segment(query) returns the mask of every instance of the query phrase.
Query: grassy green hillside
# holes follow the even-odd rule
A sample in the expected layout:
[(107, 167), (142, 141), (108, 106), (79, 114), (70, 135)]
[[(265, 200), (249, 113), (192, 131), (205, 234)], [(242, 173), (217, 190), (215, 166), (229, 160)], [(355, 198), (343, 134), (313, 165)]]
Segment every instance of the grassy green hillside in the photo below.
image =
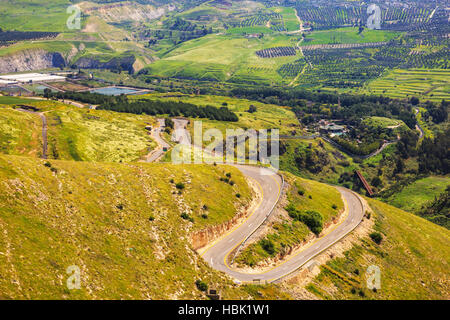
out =
[(43, 0), (0, 0), (0, 28), (7, 30), (32, 31), (40, 31), (61, 32), (67, 30), (66, 22), (70, 14), (66, 13), (67, 8), (74, 3), (68, 0), (55, 0), (50, 2)]
[[(31, 41), (19, 42), (9, 46), (0, 48), (0, 56), (8, 56), (31, 50), (33, 51), (42, 50), (46, 52), (59, 53), (64, 57), (69, 66), (75, 64), (79, 59), (84, 58), (95, 60), (101, 63), (108, 62), (115, 58), (120, 59), (131, 56), (135, 57), (136, 61), (133, 67), (136, 72), (153, 61), (153, 53), (142, 45), (135, 42), (127, 41), (114, 41), (110, 42), (97, 39), (98, 34), (91, 34), (77, 33), (75, 34), (63, 34), (53, 41)], [(91, 38), (86, 41), (79, 35), (84, 35)], [(102, 33), (103, 36), (108, 33)], [(124, 38), (121, 35), (121, 40)]]
[(154, 125), (155, 121), (152, 117), (127, 114), (117, 114), (105, 111), (89, 110), (63, 106), (59, 108), (52, 108), (46, 114), (49, 120), (49, 157), (57, 159), (84, 161), (119, 162), (127, 162), (139, 160), (144, 155), (149, 153), (156, 145), (149, 136), (145, 128), (148, 124)]
[(442, 176), (431, 176), (426, 178), (420, 179), (407, 186), (387, 199), (388, 202), (393, 205), (409, 212), (418, 212), (425, 205), (433, 200), (442, 193), (444, 192), (448, 185), (450, 185), (450, 178)]
[[(300, 139), (296, 140), (285, 140), (281, 142), (285, 145), (286, 151), (280, 155), (280, 168), (284, 170), (307, 179), (316, 180), (329, 183), (338, 184), (339, 176), (345, 172), (353, 172), (359, 166), (350, 157), (340, 152), (335, 148), (321, 139)], [(306, 165), (302, 159), (307, 159), (308, 154), (311, 160)]]
[(279, 83), (288, 82), (276, 71), (283, 65), (301, 58), (301, 53), (295, 56), (266, 59), (258, 57), (255, 52), (262, 49), (283, 46), (294, 46), (298, 41), (298, 36), (276, 35), (267, 35), (262, 39), (253, 38), (249, 39), (242, 36), (218, 35), (214, 34), (186, 42), (178, 46), (165, 55), (161, 56), (161, 60), (155, 62), (148, 67), (148, 74), (165, 77), (172, 77), (184, 79), (195, 79), (219, 81), (226, 81), (238, 83), (262, 83), (269, 84), (273, 82)]
[[(5, 299), (154, 299), (206, 298), (194, 285), (198, 279), (222, 289), (225, 298), (251, 298), (263, 293), (266, 298), (282, 299), (289, 298), (274, 287), (253, 289), (237, 288), (228, 280), (211, 269), (189, 246), (189, 232), (229, 220), (239, 209), (250, 201), (250, 191), (241, 174), (236, 168), (205, 166), (184, 166), (133, 164), (126, 165), (39, 160), (30, 158), (1, 155), (0, 160), (0, 270), (0, 298)], [(81, 269), (81, 290), (67, 290), (66, 283), (68, 276), (65, 269), (74, 265)], [(231, 172), (236, 183), (233, 187), (219, 180), (227, 172)], [(193, 217), (193, 223), (180, 217), (183, 212)], [(184, 190), (176, 189), (175, 183), (184, 183)], [(236, 198), (235, 193), (241, 193), (241, 198)], [(201, 216), (206, 213), (207, 219)]]
[[(4, 129), (0, 133), (0, 139), (2, 147), (4, 153), (21, 155), (42, 156), (42, 123), (39, 116), (14, 110), (14, 104), (24, 103), (38, 108), (45, 114), (48, 124), (48, 157), (52, 159), (84, 161), (115, 162), (126, 162), (137, 161), (144, 155), (148, 154), (156, 145), (149, 135), (146, 126), (155, 124), (155, 119), (149, 116), (118, 113), (106, 111), (84, 109), (53, 101), (45, 101), (17, 99), (6, 97), (0, 97), (0, 126)], [(7, 105), (2, 102), (11, 103)]]
[(446, 176), (430, 176), (419, 179), (407, 185), (397, 192), (394, 193), (384, 201), (392, 205), (416, 214), (432, 222), (450, 229), (450, 220), (448, 200), (448, 191), (450, 187), (450, 177)]
[(48, 52), (59, 52), (65, 57), (67, 56), (73, 47), (78, 45), (81, 43), (73, 43), (62, 41), (58, 41), (51, 41), (29, 42), (27, 41), (23, 42), (19, 42), (15, 44), (8, 46), (0, 48), (0, 56), (3, 56), (17, 53), (25, 50), (40, 49), (44, 50)]
[[(194, 104), (200, 106), (205, 106), (209, 105), (219, 108), (225, 105), (233, 112), (238, 115), (239, 121), (234, 123), (208, 120), (202, 120), (204, 130), (213, 128), (221, 130), (225, 135), (226, 129), (242, 128), (243, 129), (280, 129), (280, 135), (288, 135), (294, 130), (299, 130), (299, 123), (293, 112), (287, 107), (270, 104), (266, 104), (254, 101), (223, 96), (205, 95), (192, 95), (176, 93), (166, 93), (162, 94), (156, 93), (146, 95), (131, 97), (129, 99), (139, 99), (144, 98), (165, 101), (181, 101)], [(250, 106), (256, 106), (256, 112), (249, 113)]]
[[(341, 257), (333, 259), (321, 268), (321, 272), (306, 289), (320, 298), (331, 299), (449, 299), (450, 257), (450, 231), (414, 215), (375, 200), (369, 200), (370, 205), (374, 211), (370, 219), (375, 219), (375, 230), (382, 234), (383, 239), (381, 244), (377, 244), (368, 237), (362, 239)], [(376, 291), (367, 289), (366, 284), (367, 279), (366, 270), (371, 265), (379, 266), (381, 273), (381, 289)]]
[[(42, 128), (42, 123), (39, 116), (28, 113), (17, 111), (11, 108), (4, 107), (0, 106), (0, 152), (6, 154), (20, 155), (38, 157), (42, 155), (42, 136), (41, 132)], [(10, 100), (16, 102), (19, 100)], [(1, 102), (4, 99), (0, 99)]]
[(369, 117), (365, 119), (364, 118), (364, 123), (369, 126), (377, 128), (397, 128), (402, 126), (406, 126), (404, 122), (400, 120), (382, 117), (372, 116), (374, 117)]

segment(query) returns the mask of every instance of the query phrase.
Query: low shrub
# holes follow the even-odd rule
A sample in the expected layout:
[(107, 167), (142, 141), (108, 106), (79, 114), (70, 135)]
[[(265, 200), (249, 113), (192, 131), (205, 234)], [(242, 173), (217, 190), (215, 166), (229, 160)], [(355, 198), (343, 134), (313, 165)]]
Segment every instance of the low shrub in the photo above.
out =
[(176, 188), (180, 190), (186, 189), (185, 188), (185, 187), (184, 183), (180, 182), (176, 184)]
[(382, 235), (378, 232), (374, 232), (370, 234), (370, 238), (376, 243), (380, 245), (383, 239)]
[(187, 220), (193, 223), (194, 221), (194, 220), (190, 215), (184, 212), (181, 214), (181, 218), (184, 218), (182, 219)]
[(198, 289), (199, 290), (203, 292), (206, 292), (208, 288), (208, 285), (204, 282), (200, 280), (197, 280), (195, 283)]
[(271, 240), (267, 239), (264, 239), (260, 241), (261, 248), (262, 247), (269, 255), (273, 255), (275, 252), (275, 248), (274, 244)]
[(319, 212), (310, 210), (306, 211), (302, 211), (298, 210), (293, 206), (290, 206), (286, 209), (292, 219), (302, 222), (306, 225), (307, 225), (310, 230), (317, 235), (318, 235), (322, 232), (323, 228), (323, 218), (321, 214)]

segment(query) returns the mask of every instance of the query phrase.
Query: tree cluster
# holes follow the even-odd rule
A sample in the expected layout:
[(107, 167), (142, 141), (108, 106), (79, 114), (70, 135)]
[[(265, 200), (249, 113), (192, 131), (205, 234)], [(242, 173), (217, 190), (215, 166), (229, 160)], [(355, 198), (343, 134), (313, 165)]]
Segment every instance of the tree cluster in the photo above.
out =
[(135, 101), (129, 101), (125, 95), (117, 96), (108, 96), (94, 93), (64, 92), (53, 93), (49, 90), (46, 90), (43, 95), (48, 98), (69, 99), (83, 102), (98, 105), (97, 109), (100, 109), (126, 113), (154, 115), (168, 115), (172, 117), (182, 116), (196, 118), (206, 118), (211, 120), (236, 122), (239, 120), (236, 114), (231, 111), (226, 107), (218, 108), (211, 106), (200, 107), (196, 105), (179, 101), (180, 102), (153, 100), (144, 99)]

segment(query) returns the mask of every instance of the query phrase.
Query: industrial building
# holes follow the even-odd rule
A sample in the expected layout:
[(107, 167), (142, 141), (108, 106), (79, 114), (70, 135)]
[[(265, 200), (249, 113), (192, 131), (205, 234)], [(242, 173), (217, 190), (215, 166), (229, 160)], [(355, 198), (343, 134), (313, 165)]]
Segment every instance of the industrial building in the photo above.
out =
[(66, 79), (65, 77), (56, 75), (49, 74), (33, 73), (27, 73), (25, 74), (18, 74), (4, 75), (0, 76), (0, 85), (9, 85), (21, 83), (47, 82), (54, 82), (65, 81)]

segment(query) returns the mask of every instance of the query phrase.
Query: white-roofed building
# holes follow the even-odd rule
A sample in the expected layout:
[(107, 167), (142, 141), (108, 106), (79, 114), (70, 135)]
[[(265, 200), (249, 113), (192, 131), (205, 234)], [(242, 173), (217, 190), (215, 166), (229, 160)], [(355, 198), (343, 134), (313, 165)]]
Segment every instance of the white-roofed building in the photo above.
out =
[(52, 82), (65, 81), (66, 79), (65, 77), (61, 76), (48, 74), (34, 73), (28, 73), (26, 74), (20, 74), (4, 75), (0, 76), (0, 81), (13, 81), (22, 83), (39, 82)]

